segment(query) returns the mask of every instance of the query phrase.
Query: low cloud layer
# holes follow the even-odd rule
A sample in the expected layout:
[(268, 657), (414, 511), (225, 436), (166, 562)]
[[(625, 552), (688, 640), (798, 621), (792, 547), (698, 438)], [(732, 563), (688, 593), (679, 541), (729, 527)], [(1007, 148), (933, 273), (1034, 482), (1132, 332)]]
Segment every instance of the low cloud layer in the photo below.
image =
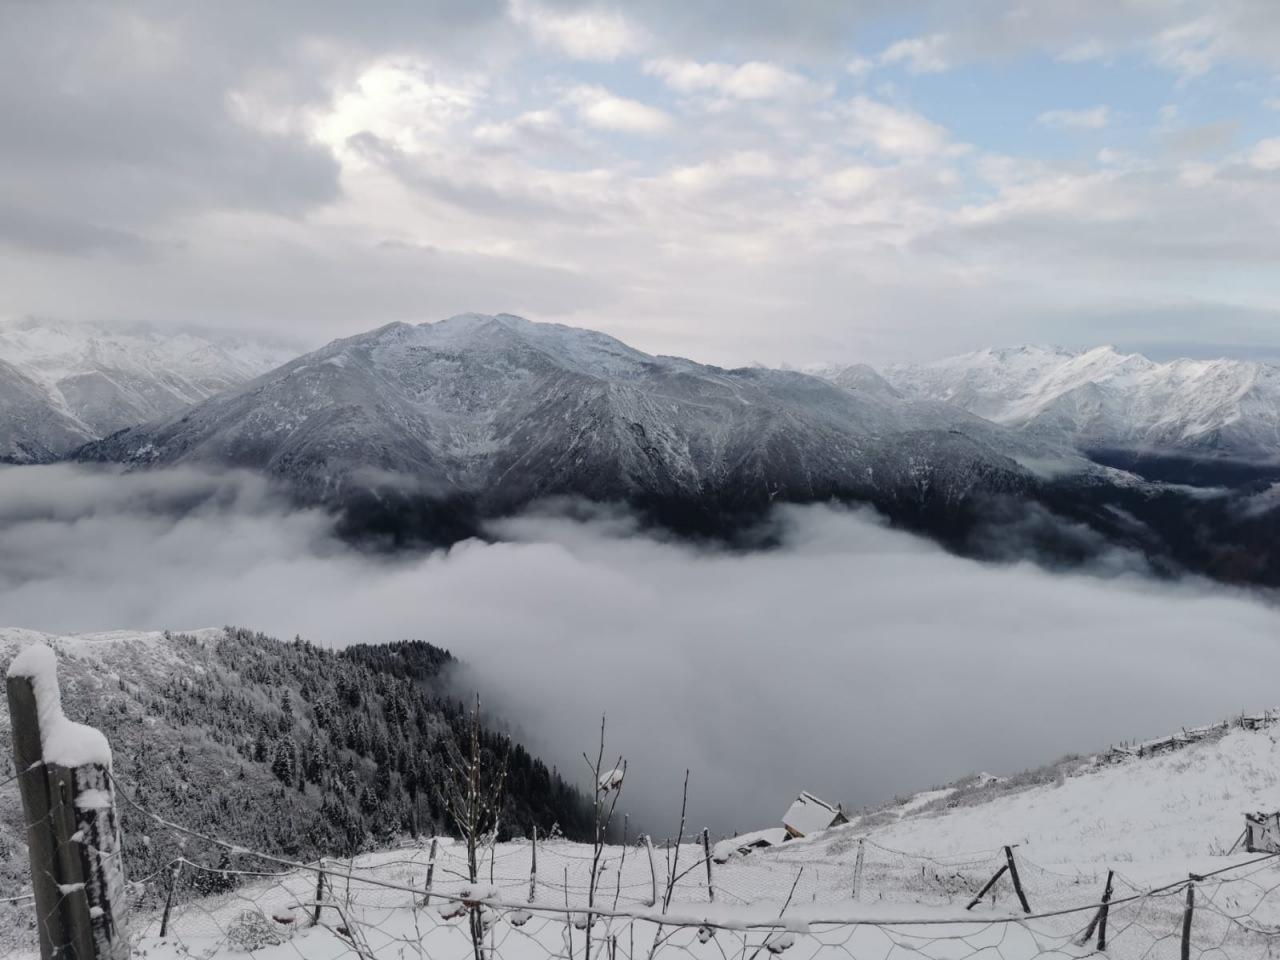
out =
[(1280, 616), (1261, 602), (1219, 588), (1159, 585), (1132, 575), (1109, 578), (1051, 574), (1030, 565), (987, 566), (946, 555), (926, 542), (885, 528), (869, 514), (814, 507), (779, 511), (784, 546), (754, 554), (708, 551), (637, 535), (625, 516), (606, 514), (587, 520), (532, 514), (500, 525), (501, 543), (464, 542), (450, 551), (391, 560), (362, 556), (333, 541), (321, 513), (285, 510), (254, 477), (177, 472), (116, 475), (61, 466), (0, 469), (0, 623), (57, 631), (183, 628), (233, 623), (333, 646), (413, 637), (446, 646), (470, 665), (464, 681), (475, 684), (529, 746), (577, 780), (605, 710), (611, 748), (629, 757), (628, 805), (656, 833), (672, 827), (684, 768), (691, 768), (691, 822), (724, 831), (769, 826), (802, 787), (856, 807), (982, 769), (1006, 773), (1057, 757), (1273, 704)]

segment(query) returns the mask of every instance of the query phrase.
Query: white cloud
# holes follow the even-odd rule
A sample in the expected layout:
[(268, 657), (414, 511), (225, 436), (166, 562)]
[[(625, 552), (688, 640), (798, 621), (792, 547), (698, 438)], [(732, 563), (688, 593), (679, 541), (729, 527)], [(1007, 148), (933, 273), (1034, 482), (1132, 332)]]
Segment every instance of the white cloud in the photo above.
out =
[(1078, 63), (1101, 59), (1106, 55), (1107, 49), (1103, 43), (1096, 39), (1090, 39), (1072, 45), (1063, 50), (1056, 58), (1059, 62), (1072, 63)]
[(567, 133), (562, 118), (555, 110), (543, 109), (525, 112), (510, 120), (478, 124), (473, 130), (473, 135), (479, 143), (497, 147), (516, 147), (524, 141), (554, 146), (564, 144), (567, 140)]
[(1104, 147), (1099, 150), (1096, 155), (1097, 162), (1105, 166), (1120, 167), (1137, 167), (1140, 159), (1130, 152), (1109, 147)]
[(879, 59), (883, 65), (904, 64), (909, 72), (917, 74), (937, 73), (946, 71), (951, 65), (948, 55), (949, 38), (941, 33), (901, 40), (892, 44), (881, 53)]
[(1042, 126), (1056, 128), (1089, 129), (1103, 129), (1111, 122), (1110, 108), (1105, 105), (1099, 105), (1090, 108), (1072, 109), (1058, 109), (1042, 112), (1037, 118), (1037, 123)]
[(575, 104), (582, 120), (589, 125), (598, 129), (639, 134), (657, 134), (665, 132), (672, 126), (672, 118), (661, 110), (638, 101), (614, 95), (602, 87), (585, 85), (574, 88), (570, 93), (568, 99)]
[(802, 76), (770, 62), (752, 61), (737, 65), (716, 62), (702, 63), (690, 60), (658, 59), (645, 64), (645, 72), (659, 77), (671, 88), (685, 94), (707, 91), (742, 100), (757, 100), (799, 95), (810, 92), (815, 88)]
[(1280, 111), (1280, 97), (1269, 97), (1263, 101), (1263, 104), (1267, 109), (1275, 111)]
[(1280, 136), (1261, 140), (1255, 145), (1250, 154), (1250, 161), (1256, 168), (1269, 171), (1280, 169)]
[(947, 145), (947, 135), (944, 128), (917, 114), (895, 108), (867, 97), (859, 96), (849, 102), (848, 111), (852, 124), (850, 134), (856, 142), (869, 144), (882, 153), (893, 156), (919, 157), (937, 153)]
[(884, 181), (882, 168), (869, 165), (854, 165), (839, 169), (823, 177), (819, 184), (819, 192), (826, 196), (841, 199), (864, 196)]
[(846, 72), (850, 75), (856, 78), (861, 78), (866, 76), (875, 68), (875, 62), (869, 58), (861, 56), (856, 56), (846, 64)]
[(314, 129), (316, 137), (341, 152), (347, 140), (358, 133), (370, 133), (406, 152), (414, 152), (439, 139), (454, 123), (470, 116), (482, 94), (483, 80), (452, 75), (446, 81), (429, 65), (411, 61), (394, 60), (375, 63), (360, 73), (352, 88), (339, 94), (330, 107), (315, 118)]
[(778, 172), (777, 166), (771, 157), (762, 150), (736, 151), (720, 159), (675, 168), (668, 175), (671, 182), (682, 189), (697, 191), (712, 189), (734, 180), (763, 178), (773, 176)]
[(621, 13), (615, 10), (585, 9), (568, 12), (556, 11), (530, 0), (511, 0), (509, 10), (513, 19), (528, 29), (537, 43), (577, 60), (592, 61), (612, 61), (641, 50), (645, 42), (642, 32)]
[(1227, 42), (1223, 34), (1221, 24), (1210, 15), (1172, 26), (1158, 32), (1151, 42), (1152, 58), (1158, 63), (1180, 74), (1185, 79), (1195, 78), (1208, 72), (1225, 53)]

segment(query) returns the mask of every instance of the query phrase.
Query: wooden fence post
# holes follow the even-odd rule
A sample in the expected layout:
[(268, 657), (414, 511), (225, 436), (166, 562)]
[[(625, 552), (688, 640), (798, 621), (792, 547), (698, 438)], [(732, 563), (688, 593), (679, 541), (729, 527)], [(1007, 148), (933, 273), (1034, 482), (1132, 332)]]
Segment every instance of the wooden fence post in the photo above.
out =
[(434, 873), (436, 862), (438, 838), (433, 836), (429, 856), (429, 861), (425, 887), (423, 906), (429, 905), (432, 891)]
[(318, 925), (320, 920), (320, 914), (323, 900), (326, 874), (323, 868), (324, 860), (320, 859), (319, 866), (317, 884), (312, 919), (312, 926)]
[(1187, 892), (1183, 918), (1180, 955), (1182, 960), (1190, 960), (1190, 943), (1195, 896), (1195, 881), (1200, 878), (1192, 874), (1187, 884)]
[(99, 731), (70, 722), (62, 715), (54, 652), (45, 645), (35, 644), (24, 648), (9, 666), (6, 685), (15, 762), (24, 811), (42, 960), (127, 960), (130, 950), (126, 929), (127, 907), (119, 825), (115, 808), (109, 747)]
[(971, 910), (979, 903), (989, 890), (991, 890), (998, 881), (1008, 870), (1008, 864), (1006, 861), (997, 871), (975, 897), (971, 901), (966, 907), (966, 910)]
[(166, 938), (175, 889), (183, 864), (183, 860), (177, 859), (174, 864), (170, 874), (169, 883), (159, 931), (159, 938)]
[(1014, 889), (1024, 913), (1030, 914), (1032, 912), (1022, 887), (1011, 845), (1004, 848), (1011, 878)]
[(535, 824), (532, 829), (531, 862), (530, 882), (529, 889), (528, 902), (533, 903), (535, 899), (536, 893), (537, 863), (537, 829)]
[(709, 898), (709, 902), (715, 902), (715, 895), (712, 877), (712, 861), (709, 842), (709, 833), (708, 828), (704, 827), (702, 834), (702, 841), (706, 870), (706, 880)]
[(1114, 871), (1109, 869), (1099, 919), (1097, 948), (1099, 952), (1106, 951), (1106, 943), (1107, 925), (1109, 914), (1109, 905), (1112, 895), (1112, 887)]
[(650, 834), (645, 834), (645, 842), (649, 863), (651, 870), (651, 896), (648, 906), (653, 907), (657, 904), (656, 868), (653, 848)]
[(852, 894), (854, 900), (859, 899), (861, 891), (862, 879), (864, 867), (865, 847), (865, 838), (859, 838), (858, 843), (858, 850), (855, 863)]
[(1106, 924), (1110, 901), (1112, 894), (1113, 870), (1109, 870), (1106, 883), (1099, 908), (1092, 918), (1085, 931), (1076, 942), (1078, 946), (1084, 946), (1098, 931), (1098, 951), (1105, 951)]

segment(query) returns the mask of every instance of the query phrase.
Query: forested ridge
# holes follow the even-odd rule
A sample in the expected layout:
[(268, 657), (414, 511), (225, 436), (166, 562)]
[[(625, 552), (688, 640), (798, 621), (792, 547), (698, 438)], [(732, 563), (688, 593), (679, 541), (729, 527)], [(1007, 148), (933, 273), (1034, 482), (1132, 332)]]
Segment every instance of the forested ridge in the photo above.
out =
[[(147, 809), (193, 829), (248, 848), (306, 860), (347, 855), (412, 837), (455, 832), (443, 799), (452, 756), (465, 751), (470, 715), (449, 686), (448, 672), (457, 661), (445, 650), (415, 640), (326, 651), (299, 639), (288, 643), (241, 628), (92, 643), (58, 651), (66, 714), (103, 730), (113, 746), (118, 785)], [(558, 830), (573, 838), (588, 834), (590, 809), (582, 795), (485, 717), (481, 738), (483, 752), (494, 761), (506, 754), (508, 766), (500, 837), (525, 834), (535, 825), (543, 836)], [(174, 840), (121, 800), (128, 875), (147, 876), (179, 853)], [(15, 790), (0, 830), (0, 894), (25, 887), (20, 809)], [(260, 869), (262, 865), (192, 840), (180, 853), (212, 866)], [(195, 873), (183, 882), (207, 892), (228, 882), (217, 875)], [(7, 749), (0, 780), (12, 772)]]

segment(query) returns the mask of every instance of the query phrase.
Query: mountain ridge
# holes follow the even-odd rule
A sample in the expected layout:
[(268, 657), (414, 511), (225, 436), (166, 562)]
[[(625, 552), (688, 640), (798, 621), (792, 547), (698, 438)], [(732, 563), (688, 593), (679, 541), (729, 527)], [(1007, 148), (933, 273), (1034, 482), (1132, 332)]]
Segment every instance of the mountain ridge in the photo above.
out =
[(1280, 463), (1280, 365), (1228, 358), (1155, 361), (1139, 353), (1125, 353), (1110, 345), (1075, 351), (1049, 347), (990, 348), (922, 364), (888, 365), (882, 372), (887, 381), (908, 396), (950, 402), (1024, 434), (1050, 442), (1067, 443), (1083, 451), (1127, 450), (1135, 452)]
[(1082, 457), (1013, 435), (950, 405), (905, 400), (888, 391), (838, 386), (800, 372), (759, 368), (724, 369), (679, 358), (650, 356), (602, 333), (503, 315), (464, 314), (434, 323), (389, 325), (334, 342), (174, 416), (115, 434), (81, 449), (76, 458), (150, 466), (193, 462), (252, 468), (285, 480), (306, 499), (332, 503), (359, 489), (411, 489), (441, 501), (454, 500), (489, 516), (546, 497), (570, 495), (656, 504), (705, 500), (755, 510), (778, 499), (808, 501), (892, 491), (894, 496), (961, 500), (976, 488), (1019, 489), (1037, 482), (1036, 471), (1023, 464), (1057, 456), (1078, 471), (1096, 470)]
[(288, 358), (289, 350), (242, 338), (210, 337), (183, 332), (165, 333), (147, 327), (113, 328), (99, 324), (30, 318), (0, 320), (0, 423), (0, 462), (46, 462), (80, 445), (136, 423), (178, 411), (269, 370)]

